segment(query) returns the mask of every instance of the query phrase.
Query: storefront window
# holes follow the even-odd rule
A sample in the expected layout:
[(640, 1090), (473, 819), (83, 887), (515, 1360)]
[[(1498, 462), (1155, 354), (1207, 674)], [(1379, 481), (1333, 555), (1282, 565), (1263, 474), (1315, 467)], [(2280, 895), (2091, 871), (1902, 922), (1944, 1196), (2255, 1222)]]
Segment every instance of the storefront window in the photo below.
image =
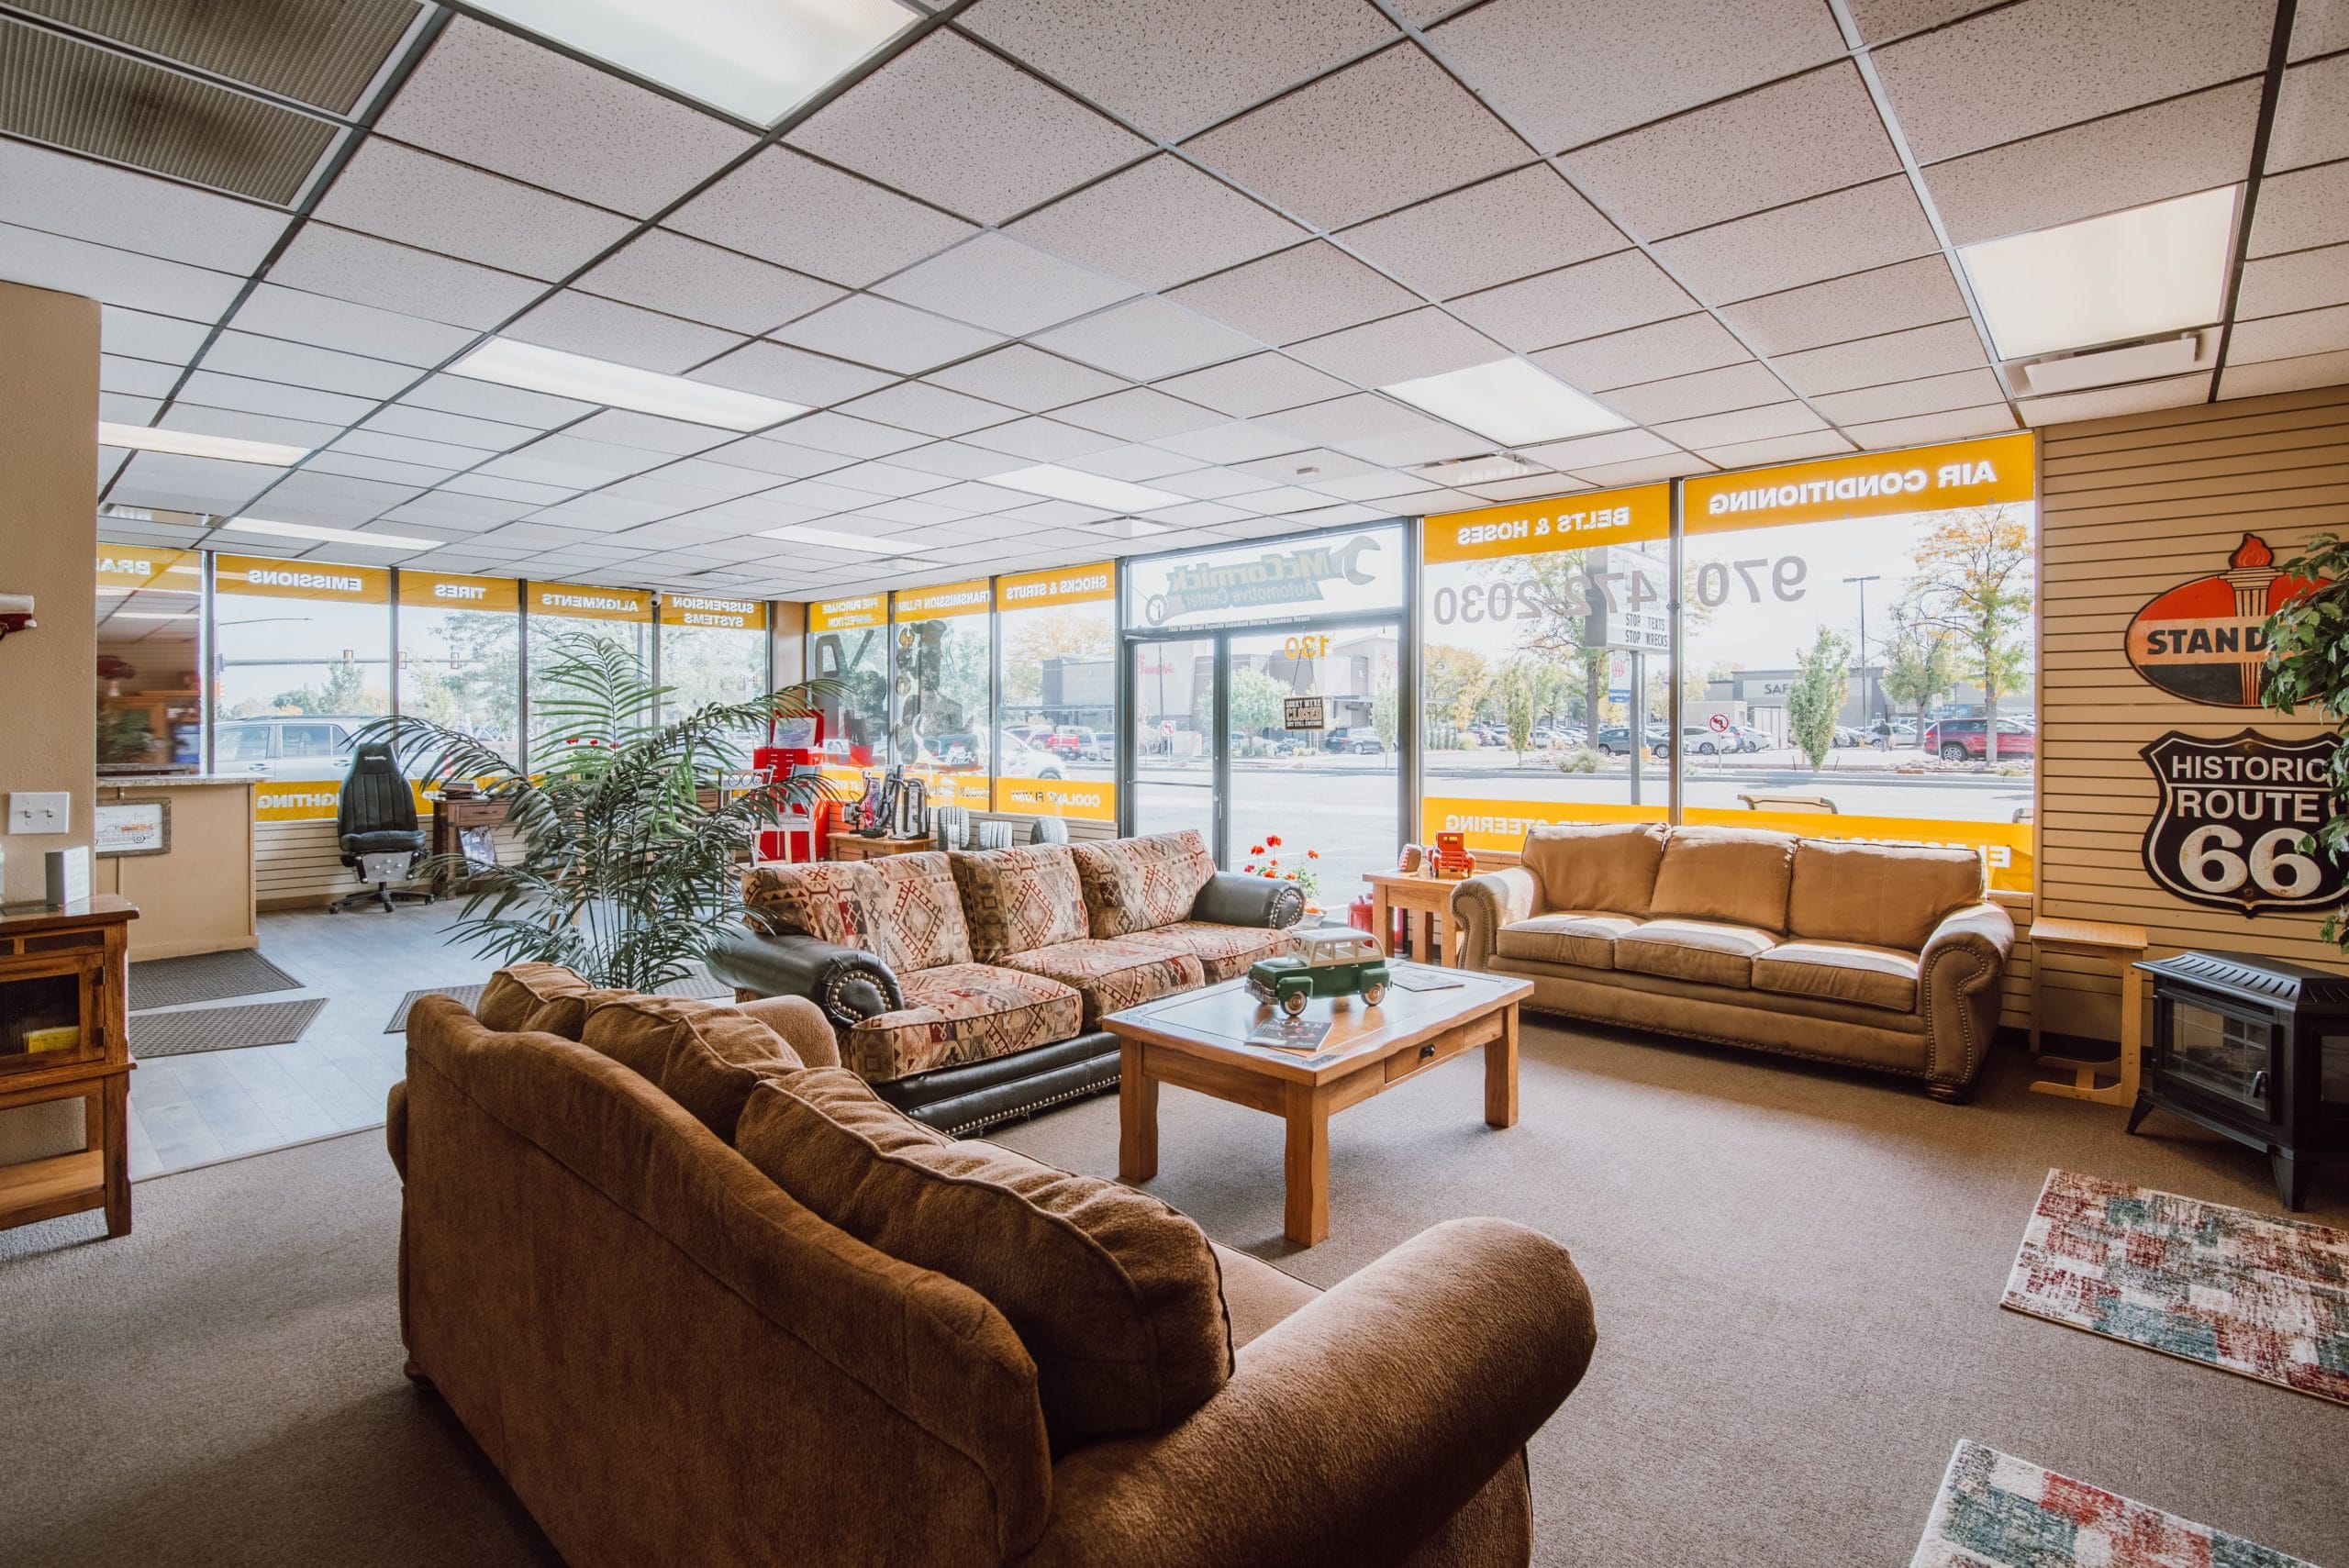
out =
[(400, 712), (463, 731), (510, 760), (518, 760), (521, 695), (519, 584), (513, 580), (403, 570), (397, 575), (397, 691)]
[(1127, 627), (1132, 631), (1165, 631), (1401, 610), (1404, 573), (1403, 532), (1397, 524), (1321, 534), (1303, 541), (1280, 541), (1200, 553), (1152, 557), (1131, 562), (1126, 573)]
[(663, 593), (659, 606), (661, 681), (674, 690), (665, 717), (674, 719), (712, 704), (738, 704), (752, 700), (770, 690), (767, 641), (767, 606), (761, 601)]
[(809, 606), (807, 671), (810, 677), (833, 682), (838, 689), (818, 699), (819, 736), (828, 776), (852, 790), (864, 770), (886, 768), (888, 761), (887, 737), (889, 673), (887, 606), (885, 595), (866, 595)]
[(1115, 565), (1107, 562), (997, 578), (996, 587), (1001, 703), (995, 739), (995, 809), (1004, 812), (1116, 822)]
[(1670, 491), (1659, 484), (1513, 504), (1427, 518), (1423, 530), (1421, 722), (1423, 793), (1419, 819), (1423, 840), (1445, 829), (1464, 831), (1471, 850), (1516, 851), (1529, 826), (1545, 821), (1664, 820), (1669, 800), (1664, 727), (1672, 673), (1667, 601)]
[(101, 773), (131, 773), (163, 768), (201, 771), (203, 699), (201, 669), (202, 559), (199, 552), (100, 543), (96, 559), (96, 762)]
[(895, 754), (907, 764), (909, 774), (923, 779), (931, 804), (990, 809), (989, 768), (996, 748), (993, 740), (991, 588), (985, 580), (900, 593), (894, 596), (895, 695)]
[(385, 569), (222, 554), (215, 557), (214, 752), (217, 772), (257, 773), (256, 817), (263, 821), (332, 818), (355, 736), (370, 720), (391, 711), (390, 578)]
[(585, 634), (614, 642), (632, 655), (648, 676), (651, 673), (652, 595), (640, 590), (532, 581), (528, 584), (525, 597), (533, 749), (548, 729), (539, 714), (541, 698), (550, 689), (541, 684), (544, 672), (555, 656), (553, 640), (565, 634)]

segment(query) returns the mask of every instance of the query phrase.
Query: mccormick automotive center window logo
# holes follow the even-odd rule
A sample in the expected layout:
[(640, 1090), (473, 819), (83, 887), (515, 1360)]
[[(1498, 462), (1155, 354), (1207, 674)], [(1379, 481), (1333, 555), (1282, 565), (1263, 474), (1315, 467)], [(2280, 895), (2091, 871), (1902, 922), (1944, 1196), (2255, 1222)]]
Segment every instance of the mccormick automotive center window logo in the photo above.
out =
[(2287, 603), (2323, 584), (2284, 573), (2276, 568), (2273, 550), (2255, 534), (2245, 533), (2222, 571), (2171, 588), (2139, 609), (2126, 631), (2129, 662), (2150, 683), (2176, 695), (2204, 705), (2259, 708), (2267, 646), (2262, 628), (2266, 617)]
[(2143, 836), (2143, 859), (2149, 875), (2165, 890), (2187, 901), (2253, 916), (2266, 909), (2314, 911), (2340, 904), (2349, 874), (2322, 851), (2302, 847), (2336, 808), (2329, 768), (2336, 740), (2328, 735), (2285, 741), (2247, 729), (2222, 740), (2171, 731), (2141, 750), (2161, 790), (2159, 806)]
[(1379, 551), (1379, 541), (1364, 535), (1336, 547), (1318, 546), (1283, 553), (1268, 551), (1254, 560), (1230, 563), (1177, 565), (1167, 571), (1165, 591), (1148, 597), (1143, 613), (1153, 626), (1189, 616), (1220, 614), (1254, 608), (1321, 601), (1323, 584), (1336, 579), (1362, 587), (1376, 580), (1360, 565), (1364, 557)]

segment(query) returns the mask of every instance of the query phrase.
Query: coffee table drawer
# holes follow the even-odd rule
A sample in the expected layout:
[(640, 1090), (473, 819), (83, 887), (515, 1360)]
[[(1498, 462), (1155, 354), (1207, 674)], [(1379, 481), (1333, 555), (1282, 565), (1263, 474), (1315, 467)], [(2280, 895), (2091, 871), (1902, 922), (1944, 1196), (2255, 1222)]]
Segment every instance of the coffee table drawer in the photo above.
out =
[(1441, 1063), (1498, 1037), (1503, 1033), (1502, 1020), (1496, 1015), (1386, 1058), (1385, 1080), (1388, 1084)]

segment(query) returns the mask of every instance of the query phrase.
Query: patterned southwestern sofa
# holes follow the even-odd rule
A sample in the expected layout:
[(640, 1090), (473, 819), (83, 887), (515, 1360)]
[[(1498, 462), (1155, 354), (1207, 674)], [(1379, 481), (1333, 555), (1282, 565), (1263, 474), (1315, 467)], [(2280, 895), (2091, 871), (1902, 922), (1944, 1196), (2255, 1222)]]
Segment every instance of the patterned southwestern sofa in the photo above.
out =
[(972, 852), (929, 851), (863, 862), (759, 865), (741, 884), (751, 928), (722, 943), (711, 968), (742, 997), (800, 995), (816, 1002), (837, 1030), (840, 1058), (897, 1107), (947, 1131), (966, 1132), (1116, 1084), (1118, 1043), (1099, 1024), (1103, 1015), (1242, 973), (1254, 960), (1286, 951), (1303, 900), (1290, 884), (1217, 872), (1199, 835), (1188, 831), (1135, 839)]
[(1965, 1099), (1998, 1019), (2004, 963), (2015, 937), (2010, 917), (1986, 896), (1982, 863), (1974, 851), (1814, 840), (1757, 829), (1612, 825), (1542, 827), (1529, 830), (1520, 865), (1466, 879), (1452, 896), (1466, 966), (1522, 976), (1535, 985), (1531, 1007), (1568, 1016), (1922, 1077), (1934, 1098)]

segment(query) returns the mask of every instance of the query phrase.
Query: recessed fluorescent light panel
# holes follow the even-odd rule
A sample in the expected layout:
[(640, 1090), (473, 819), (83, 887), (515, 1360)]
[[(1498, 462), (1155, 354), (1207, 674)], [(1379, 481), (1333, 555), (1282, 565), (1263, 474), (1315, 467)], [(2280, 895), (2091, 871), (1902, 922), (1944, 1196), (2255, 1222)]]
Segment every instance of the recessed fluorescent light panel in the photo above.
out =
[(874, 555), (889, 555), (900, 550), (904, 540), (845, 533), (807, 525), (792, 525), (759, 531), (757, 536), (817, 546), (822, 548)]
[(642, 413), (742, 432), (762, 429), (808, 411), (807, 406), (503, 338), (494, 338), (450, 367), (450, 373)]
[(1150, 510), (1184, 504), (1190, 498), (1148, 486), (1050, 464), (1041, 464), (988, 478), (985, 484), (1115, 511), (1126, 512)]
[(1451, 373), (1394, 384), (1381, 390), (1428, 413), (1510, 447), (1628, 428), (1630, 422), (1523, 360), (1514, 357)]
[(2222, 311), (2238, 187), (2228, 186), (2060, 227), (1963, 247), (1959, 256), (2002, 361), (2215, 323)]
[(893, 0), (474, 0), (478, 9), (691, 98), (758, 125), (771, 125), (917, 20), (915, 13)]
[(99, 445), (176, 455), (223, 460), (285, 468), (306, 457), (310, 449), (158, 428), (128, 426), (103, 422), (98, 426)]
[(441, 540), (391, 534), (374, 533), (252, 517), (239, 517), (227, 521), (222, 527), (230, 531), (309, 540), (418, 551), (438, 548)]

